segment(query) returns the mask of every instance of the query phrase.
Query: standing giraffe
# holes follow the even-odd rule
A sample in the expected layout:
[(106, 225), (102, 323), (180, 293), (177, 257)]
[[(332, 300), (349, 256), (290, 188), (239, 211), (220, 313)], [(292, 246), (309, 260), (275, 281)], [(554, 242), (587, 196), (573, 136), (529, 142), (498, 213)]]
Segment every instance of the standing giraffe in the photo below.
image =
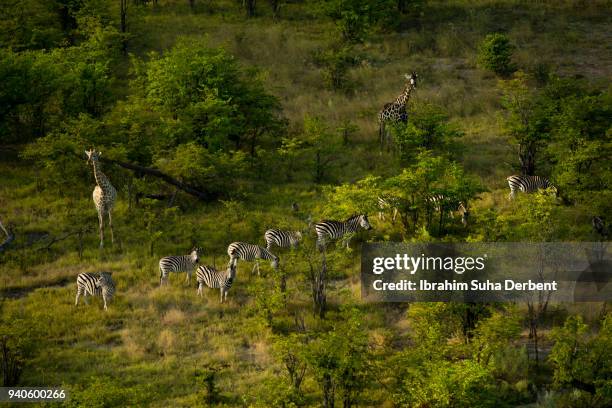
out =
[(108, 213), (109, 224), (111, 235), (111, 242), (114, 243), (114, 237), (112, 225), (112, 217), (111, 213), (116, 199), (117, 193), (116, 189), (110, 182), (106, 176), (101, 170), (99, 160), (102, 153), (93, 149), (85, 152), (88, 158), (88, 163), (92, 164), (95, 179), (97, 184), (93, 191), (93, 199), (98, 213), (100, 237), (100, 248), (103, 248), (104, 244), (104, 215)]
[(383, 148), (386, 140), (388, 141), (388, 133), (385, 129), (385, 122), (396, 122), (400, 121), (406, 124), (408, 117), (406, 110), (406, 106), (411, 94), (412, 90), (416, 88), (418, 76), (415, 71), (410, 74), (405, 74), (405, 78), (407, 79), (407, 83), (403, 92), (397, 98), (394, 102), (385, 104), (383, 108), (378, 114), (379, 128), (379, 133), (381, 149)]

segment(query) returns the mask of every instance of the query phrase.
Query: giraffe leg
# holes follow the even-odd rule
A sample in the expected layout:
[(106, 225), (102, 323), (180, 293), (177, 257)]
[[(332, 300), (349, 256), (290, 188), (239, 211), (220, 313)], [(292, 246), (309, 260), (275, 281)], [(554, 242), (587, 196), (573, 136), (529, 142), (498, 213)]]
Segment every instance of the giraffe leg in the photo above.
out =
[(111, 210), (108, 211), (109, 225), (111, 236), (111, 243), (114, 244), (114, 235), (112, 221), (112, 217)]
[(101, 210), (98, 211), (99, 222), (99, 226), (100, 244), (100, 248), (103, 248), (104, 244), (104, 229), (103, 214)]

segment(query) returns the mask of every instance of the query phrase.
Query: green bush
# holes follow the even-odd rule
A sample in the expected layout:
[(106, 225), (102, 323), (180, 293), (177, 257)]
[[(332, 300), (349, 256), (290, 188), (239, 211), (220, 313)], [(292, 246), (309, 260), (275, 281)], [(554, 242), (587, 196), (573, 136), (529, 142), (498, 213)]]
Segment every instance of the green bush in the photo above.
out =
[(504, 76), (509, 74), (515, 71), (515, 67), (511, 61), (514, 48), (507, 35), (498, 33), (486, 35), (484, 40), (480, 45), (478, 55), (478, 64), (483, 68), (494, 72), (499, 75)]

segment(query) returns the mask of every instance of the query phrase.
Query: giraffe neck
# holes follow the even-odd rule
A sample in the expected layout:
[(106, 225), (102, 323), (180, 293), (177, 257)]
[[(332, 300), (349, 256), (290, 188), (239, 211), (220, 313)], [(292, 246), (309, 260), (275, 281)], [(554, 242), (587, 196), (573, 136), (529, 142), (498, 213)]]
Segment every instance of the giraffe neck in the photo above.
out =
[(410, 95), (413, 89), (413, 87), (410, 83), (406, 88), (402, 94), (397, 98), (395, 103), (398, 105), (405, 106), (410, 97)]
[(108, 179), (101, 170), (98, 161), (93, 161), (94, 176), (96, 180), (97, 185), (101, 187), (102, 190), (105, 190), (109, 185), (110, 187), (110, 183)]

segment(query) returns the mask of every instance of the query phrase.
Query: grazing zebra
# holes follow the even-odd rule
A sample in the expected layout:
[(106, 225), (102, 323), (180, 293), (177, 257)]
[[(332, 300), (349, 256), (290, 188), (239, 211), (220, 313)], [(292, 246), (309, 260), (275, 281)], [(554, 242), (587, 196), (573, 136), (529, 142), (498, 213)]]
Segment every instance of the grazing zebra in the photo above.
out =
[(344, 239), (345, 235), (356, 233), (361, 228), (368, 230), (373, 229), (369, 223), (367, 215), (363, 214), (352, 216), (345, 221), (324, 220), (315, 224), (315, 229), (317, 236), (317, 246), (321, 249), (325, 247), (326, 238), (333, 240), (343, 238), (347, 249), (349, 246), (350, 236)]
[(454, 218), (454, 212), (460, 213), (461, 217), (461, 222), (464, 226), (468, 226), (468, 220), (470, 213), (467, 207), (463, 201), (451, 202), (447, 200), (443, 194), (433, 194), (427, 198), (427, 201), (432, 204), (435, 211), (437, 212), (446, 211), (444, 204), (450, 205), (449, 211), (451, 218)]
[(160, 287), (164, 282), (167, 284), (169, 273), (173, 272), (177, 273), (182, 272), (186, 272), (187, 274), (185, 281), (189, 283), (191, 278), (191, 275), (196, 266), (199, 261), (199, 257), (201, 253), (201, 248), (194, 248), (189, 255), (175, 256), (167, 256), (159, 260), (160, 280)]
[(279, 264), (279, 258), (267, 249), (257, 245), (241, 242), (233, 242), (228, 247), (227, 252), (230, 258), (230, 264), (235, 266), (239, 258), (240, 259), (246, 261), (255, 261), (255, 265), (253, 268), (252, 273), (256, 268), (258, 276), (260, 275), (259, 264), (258, 260), (261, 259), (270, 260), (272, 268), (277, 269)]
[(231, 263), (228, 266), (226, 271), (218, 271), (212, 266), (207, 265), (199, 266), (196, 272), (196, 277), (198, 284), (197, 295), (202, 296), (204, 286), (215, 289), (220, 289), (220, 302), (222, 303), (227, 300), (227, 294), (232, 285), (236, 275), (236, 265)]
[(89, 273), (82, 273), (77, 276), (77, 291), (75, 303), (77, 307), (81, 296), (84, 296), (85, 301), (87, 304), (87, 296), (102, 296), (104, 303), (104, 310), (107, 310), (107, 303), (110, 303), (114, 295), (115, 290), (115, 286), (110, 272), (100, 272), (99, 274)]
[(526, 193), (532, 193), (537, 191), (543, 189), (551, 188), (556, 196), (557, 194), (557, 190), (555, 186), (553, 186), (547, 178), (538, 176), (524, 176), (512, 175), (507, 178), (507, 181), (510, 188), (510, 192), (509, 199), (513, 199), (517, 190)]
[(293, 248), (297, 247), (299, 243), (302, 239), (302, 233), (299, 231), (285, 231), (277, 229), (268, 229), (265, 233), (264, 237), (266, 242), (266, 249), (270, 250), (273, 244), (281, 248)]
[(378, 215), (380, 220), (384, 221), (385, 217), (384, 212), (390, 209), (392, 210), (392, 222), (396, 222), (395, 221), (399, 212), (398, 209), (398, 200), (396, 197), (388, 196), (378, 196), (377, 200), (379, 211)]

